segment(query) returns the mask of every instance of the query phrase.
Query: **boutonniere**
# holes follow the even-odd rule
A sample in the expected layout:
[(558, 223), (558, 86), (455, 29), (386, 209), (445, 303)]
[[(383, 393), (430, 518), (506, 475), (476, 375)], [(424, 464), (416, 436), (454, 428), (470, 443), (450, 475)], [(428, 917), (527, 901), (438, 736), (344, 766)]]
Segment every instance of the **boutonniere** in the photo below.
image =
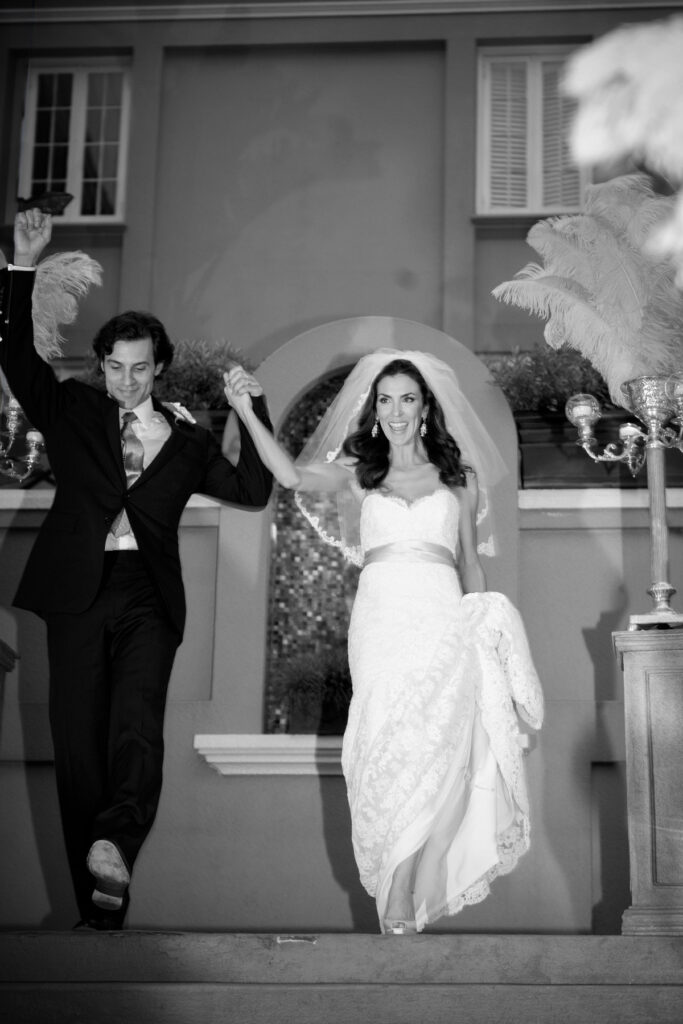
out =
[(191, 414), (181, 403), (175, 402), (163, 402), (162, 405), (172, 413), (176, 421), (185, 421), (194, 424), (198, 423), (196, 420)]

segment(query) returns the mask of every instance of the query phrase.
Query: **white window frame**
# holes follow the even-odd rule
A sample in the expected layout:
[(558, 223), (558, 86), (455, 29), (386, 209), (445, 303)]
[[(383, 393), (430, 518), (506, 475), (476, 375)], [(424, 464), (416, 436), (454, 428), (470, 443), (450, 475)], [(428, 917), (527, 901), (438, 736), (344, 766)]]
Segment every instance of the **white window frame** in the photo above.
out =
[[(130, 62), (122, 58), (94, 58), (30, 60), (28, 67), (20, 153), (18, 195), (29, 197), (32, 191), (32, 175), (39, 75), (46, 73), (71, 73), (74, 77), (70, 120), (66, 191), (74, 197), (59, 218), (60, 223), (99, 224), (118, 224), (124, 221), (131, 103)], [(116, 175), (117, 184), (114, 214), (94, 214), (82, 215), (80, 211), (83, 189), (83, 164), (87, 102), (87, 75), (93, 73), (109, 73), (113, 71), (123, 72), (119, 145)]]
[[(585, 187), (592, 181), (588, 168), (578, 168), (580, 202), (575, 205), (547, 205), (543, 203), (543, 144), (542, 60), (564, 60), (577, 47), (562, 45), (534, 46), (506, 46), (482, 47), (478, 54), (477, 151), (477, 182), (476, 209), (477, 215), (492, 216), (548, 215), (575, 212), (581, 208)], [(527, 84), (526, 107), (527, 111), (526, 170), (527, 202), (524, 206), (494, 206), (490, 194), (491, 162), (490, 132), (492, 112), (490, 67), (496, 61), (516, 60), (527, 64)]]

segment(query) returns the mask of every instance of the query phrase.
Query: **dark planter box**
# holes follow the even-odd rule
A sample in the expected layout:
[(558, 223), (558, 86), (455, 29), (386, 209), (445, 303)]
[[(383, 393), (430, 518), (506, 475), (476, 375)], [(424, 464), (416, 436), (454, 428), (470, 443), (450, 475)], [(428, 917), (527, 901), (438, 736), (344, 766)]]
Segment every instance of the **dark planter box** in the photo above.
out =
[[(615, 462), (594, 462), (576, 442), (578, 433), (563, 414), (519, 414), (514, 415), (519, 439), (521, 487), (525, 489), (544, 488), (582, 488), (597, 487), (642, 488), (648, 486), (645, 465), (634, 479), (625, 463)], [(620, 423), (635, 420), (624, 410), (608, 410), (596, 425), (595, 433), (600, 453), (608, 443), (617, 443)], [(683, 486), (683, 453), (674, 449), (666, 452), (667, 486)]]

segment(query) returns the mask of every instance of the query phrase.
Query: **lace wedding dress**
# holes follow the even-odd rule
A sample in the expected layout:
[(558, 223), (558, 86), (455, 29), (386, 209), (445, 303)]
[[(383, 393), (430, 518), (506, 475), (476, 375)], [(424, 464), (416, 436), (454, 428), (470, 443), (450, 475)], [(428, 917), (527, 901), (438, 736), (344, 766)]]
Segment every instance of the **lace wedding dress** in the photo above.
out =
[(457, 547), (459, 504), (456, 494), (444, 486), (412, 503), (375, 490), (365, 494), (361, 511), (361, 540), (366, 557), (351, 618), (348, 648), (354, 691), (341, 755), (351, 811), (354, 849), (362, 883), (376, 901), (381, 926), (394, 870), (407, 857), (420, 850), (414, 889), (417, 930), (444, 915), (486, 898), (492, 878), (511, 870), (529, 845), (528, 803), (516, 711), (535, 729), (542, 725), (543, 699), (520, 617), (508, 600), (499, 593), (462, 595), (453, 557)]

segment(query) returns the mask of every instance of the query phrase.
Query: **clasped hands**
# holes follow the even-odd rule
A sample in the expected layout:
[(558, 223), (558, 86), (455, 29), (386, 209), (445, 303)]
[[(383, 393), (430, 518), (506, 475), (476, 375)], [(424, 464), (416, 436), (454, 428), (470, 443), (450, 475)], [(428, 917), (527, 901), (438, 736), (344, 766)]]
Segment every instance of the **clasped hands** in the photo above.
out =
[(255, 377), (238, 364), (234, 364), (230, 369), (223, 374), (225, 385), (224, 392), (229, 403), (239, 415), (251, 408), (251, 398), (263, 396), (263, 389)]

